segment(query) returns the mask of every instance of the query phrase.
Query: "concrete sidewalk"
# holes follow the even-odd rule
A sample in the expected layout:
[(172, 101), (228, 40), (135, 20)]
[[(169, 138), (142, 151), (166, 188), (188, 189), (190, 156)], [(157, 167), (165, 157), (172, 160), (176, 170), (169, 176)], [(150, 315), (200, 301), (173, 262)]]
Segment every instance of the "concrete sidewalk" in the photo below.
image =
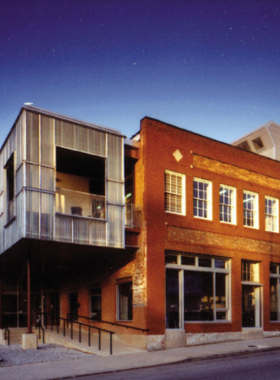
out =
[(161, 365), (185, 361), (201, 360), (245, 354), (264, 351), (280, 350), (280, 337), (274, 338), (268, 338), (238, 341), (189, 347), (186, 347), (154, 352), (143, 352), (124, 354), (107, 357), (101, 357), (94, 355), (90, 358), (47, 363), (28, 364), (26, 365), (0, 368), (0, 380), (40, 380), (59, 379), (76, 376), (103, 373)]

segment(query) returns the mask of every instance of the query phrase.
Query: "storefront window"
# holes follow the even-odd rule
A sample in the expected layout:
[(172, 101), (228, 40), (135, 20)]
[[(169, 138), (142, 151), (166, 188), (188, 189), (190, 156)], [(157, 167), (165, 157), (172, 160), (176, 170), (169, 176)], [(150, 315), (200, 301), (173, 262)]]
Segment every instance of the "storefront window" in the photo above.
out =
[(280, 285), (279, 287), (280, 281), (280, 264), (271, 263), (270, 268), (270, 320), (273, 321), (279, 321), (280, 319), (280, 302), (279, 297)]
[[(213, 322), (226, 321), (230, 320), (230, 294), (229, 290), (230, 272), (230, 260), (223, 258), (215, 258), (208, 256), (196, 256), (177, 253), (177, 259), (172, 261), (166, 260), (166, 300), (166, 324), (167, 328), (183, 328), (183, 321), (188, 322)], [(175, 252), (168, 251), (166, 257), (175, 256)], [(172, 272), (175, 275), (171, 276)]]

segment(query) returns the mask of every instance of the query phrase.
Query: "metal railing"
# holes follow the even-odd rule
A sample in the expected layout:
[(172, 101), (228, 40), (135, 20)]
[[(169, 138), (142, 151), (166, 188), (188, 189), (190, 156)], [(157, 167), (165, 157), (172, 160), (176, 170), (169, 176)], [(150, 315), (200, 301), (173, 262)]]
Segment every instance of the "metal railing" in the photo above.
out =
[(140, 228), (141, 226), (141, 209), (139, 205), (131, 204), (130, 203), (126, 203), (125, 206), (125, 227), (132, 228)]
[(36, 317), (36, 324), (35, 326), (38, 330), (38, 338), (41, 339), (41, 334), (42, 336), (42, 343), (45, 343), (45, 330), (42, 325), (41, 319), (41, 315), (43, 314), (37, 314)]
[(91, 321), (94, 322), (104, 323), (109, 324), (113, 326), (117, 326), (122, 327), (128, 329), (139, 330), (137, 331), (148, 332), (149, 330), (150, 329), (145, 329), (137, 327), (131, 326), (126, 325), (114, 322), (107, 321), (103, 320), (93, 320), (92, 318), (84, 316), (78, 316), (78, 318), (83, 318)]
[(61, 214), (72, 215), (94, 218), (101, 219), (106, 219), (106, 200), (105, 196), (98, 195), (65, 189), (57, 188), (56, 191), (56, 212)]
[[(63, 326), (63, 336), (66, 336), (66, 329), (69, 329), (69, 324), (70, 326), (70, 336), (72, 341), (74, 336), (73, 331), (74, 333), (73, 325), (76, 324), (78, 325), (78, 329), (79, 343), (82, 343), (82, 327), (87, 328), (88, 340), (88, 345), (90, 348), (91, 344), (91, 335), (92, 329), (98, 331), (98, 349), (100, 352), (101, 348), (101, 332), (104, 332), (110, 334), (110, 355), (114, 354), (113, 353), (113, 341), (112, 337), (114, 333), (114, 332), (87, 324), (72, 320), (67, 315), (67, 318), (59, 317), (55, 324), (57, 334), (61, 333), (60, 332), (60, 323), (58, 323), (58, 321), (62, 321)], [(53, 331), (53, 319), (51, 319), (51, 331)], [(44, 327), (47, 328), (47, 326)]]

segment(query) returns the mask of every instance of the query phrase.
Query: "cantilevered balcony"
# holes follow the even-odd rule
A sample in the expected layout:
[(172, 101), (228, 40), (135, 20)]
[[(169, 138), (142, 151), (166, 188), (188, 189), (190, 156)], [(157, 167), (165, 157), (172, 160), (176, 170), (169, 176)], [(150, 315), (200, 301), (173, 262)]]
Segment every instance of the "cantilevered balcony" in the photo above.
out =
[(102, 246), (106, 246), (106, 202), (104, 196), (97, 195), (64, 189), (56, 189), (56, 230), (55, 235), (57, 241), (67, 242), (81, 244)]

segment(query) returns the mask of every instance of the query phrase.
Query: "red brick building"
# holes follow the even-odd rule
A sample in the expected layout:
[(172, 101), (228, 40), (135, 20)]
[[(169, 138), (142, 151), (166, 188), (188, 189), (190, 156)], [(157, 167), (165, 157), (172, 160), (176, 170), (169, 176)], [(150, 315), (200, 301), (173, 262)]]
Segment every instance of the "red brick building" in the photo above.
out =
[(51, 318), (61, 325), (62, 317), (115, 331), (115, 339), (150, 350), (215, 341), (242, 339), (249, 336), (260, 336), (276, 334), (280, 327), (280, 301), (279, 297), (280, 263), (279, 209), (280, 187), (280, 163), (275, 161), (147, 117), (142, 120), (140, 131), (130, 140), (125, 140), (119, 132), (85, 123), (31, 107), (24, 107), (0, 151), (0, 227), (2, 239), (0, 243), (1, 304), (2, 322), (12, 327), (26, 326), (31, 322), (31, 314), (39, 310), (43, 313), (43, 323), (48, 324)]
[(280, 163), (237, 148), (149, 118), (141, 120), (141, 131), (134, 137), (139, 140), (139, 159), (135, 165), (135, 202), (141, 205), (143, 218), (140, 240), (146, 266), (146, 311), (149, 334), (161, 337), (167, 347), (177, 344), (193, 344), (201, 342), (243, 338), (247, 336), (257, 336), (268, 335), (279, 330), (279, 280), (280, 257), (279, 210)]

